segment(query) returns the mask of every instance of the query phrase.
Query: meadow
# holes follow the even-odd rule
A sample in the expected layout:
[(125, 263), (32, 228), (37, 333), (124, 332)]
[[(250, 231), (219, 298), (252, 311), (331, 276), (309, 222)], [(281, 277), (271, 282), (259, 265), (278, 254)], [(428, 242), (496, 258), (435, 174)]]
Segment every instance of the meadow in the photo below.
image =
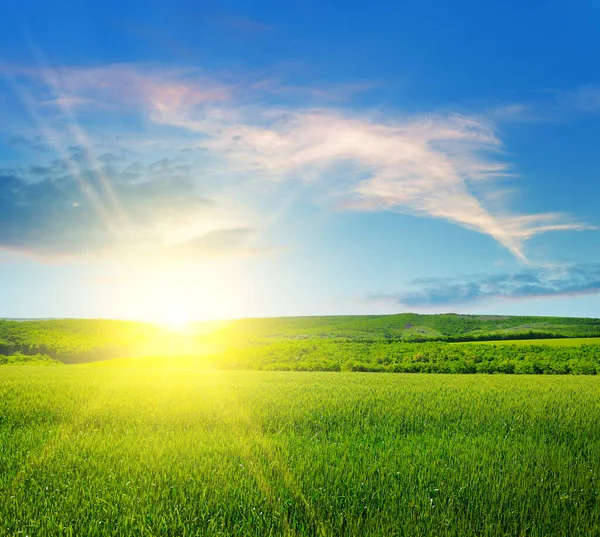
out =
[(0, 321), (0, 535), (57, 536), (139, 535), (144, 536), (400, 536), (597, 535), (600, 531), (600, 508), (597, 489), (600, 401), (596, 375), (600, 373), (600, 320), (594, 319), (402, 314), (398, 315), (252, 319), (169, 328), (149, 324), (100, 320)]
[(0, 371), (0, 535), (59, 536), (139, 535), (144, 536), (291, 535), (304, 536), (534, 536), (597, 535), (600, 531), (600, 427), (600, 387), (595, 376), (430, 375), (229, 371), (211, 371), (190, 365), (139, 360), (56, 367), (3, 367)]

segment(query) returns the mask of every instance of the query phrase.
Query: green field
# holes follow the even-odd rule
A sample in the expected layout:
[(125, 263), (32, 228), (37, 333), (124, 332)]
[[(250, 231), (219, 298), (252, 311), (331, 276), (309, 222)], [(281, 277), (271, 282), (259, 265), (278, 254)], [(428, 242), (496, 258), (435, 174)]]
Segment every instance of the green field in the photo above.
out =
[(139, 367), (114, 364), (40, 368), (5, 366), (0, 373), (0, 535), (63, 536), (137, 535), (142, 536), (292, 535), (305, 536), (537, 536), (598, 535), (600, 531), (600, 385), (596, 377), (474, 376), (208, 371), (190, 367), (159, 367), (141, 362)]

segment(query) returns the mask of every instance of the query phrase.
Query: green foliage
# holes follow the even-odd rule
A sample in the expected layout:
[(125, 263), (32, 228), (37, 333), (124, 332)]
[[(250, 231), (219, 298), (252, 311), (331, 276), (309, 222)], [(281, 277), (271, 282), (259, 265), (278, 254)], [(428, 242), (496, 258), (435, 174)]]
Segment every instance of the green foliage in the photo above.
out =
[(503, 340), (494, 340), (474, 342), (470, 342), (465, 344), (476, 343), (487, 345), (491, 344), (514, 345), (533, 345), (556, 346), (568, 346), (591, 345), (600, 344), (600, 338), (595, 337), (581, 338), (558, 338), (536, 339), (525, 339)]
[(240, 371), (214, 372), (193, 368), (136, 367), (118, 362), (55, 368), (3, 368), (0, 372), (0, 535), (63, 536), (77, 535), (202, 536), (426, 536), (596, 536), (600, 525), (600, 462), (600, 387), (595, 377), (369, 375), (358, 373), (289, 373)]
[(40, 354), (32, 355), (15, 354), (6, 356), (0, 354), (0, 365), (61, 365), (60, 361), (53, 359), (49, 356)]
[(428, 315), (407, 313), (391, 315), (357, 316), (287, 317), (259, 319), (244, 319), (232, 322), (217, 332), (217, 337), (226, 338), (231, 341), (250, 341), (266, 339), (343, 339), (355, 341), (395, 341), (399, 340), (414, 341), (434, 340), (449, 341), (473, 341), (567, 337), (587, 337), (600, 336), (600, 319), (516, 316), (486, 316), (450, 314)]
[[(494, 373), (595, 374), (600, 367), (598, 340), (590, 337), (570, 340), (564, 336), (591, 336), (600, 332), (600, 320), (559, 318), (400, 314), (383, 316), (356, 316), (249, 319), (230, 322), (196, 325), (186, 332), (173, 332), (148, 324), (105, 320), (0, 321), (0, 353), (6, 355), (34, 355), (43, 354), (66, 363), (86, 362), (119, 357), (205, 355), (202, 360), (217, 368), (307, 371), (372, 371), (440, 373)], [(454, 341), (489, 342), (485, 345), (456, 345)], [(520, 345), (507, 345), (508, 338), (520, 338)]]
[(423, 373), (439, 373), (570, 374), (595, 374), (600, 371), (600, 345), (557, 346), (539, 345), (510, 345), (504, 344), (488, 345), (466, 344), (460, 345), (441, 342), (416, 343), (394, 342), (354, 342), (331, 340), (288, 341), (249, 346), (238, 349), (230, 349), (226, 352), (203, 359), (214, 367), (225, 369), (243, 369), (305, 371), (353, 371)]
[(66, 363), (86, 362), (136, 354), (141, 342), (154, 340), (164, 330), (152, 325), (122, 321), (99, 320), (61, 319), (59, 320), (29, 321), (14, 321), (0, 320), (0, 354), (23, 354), (27, 355), (44, 354)]

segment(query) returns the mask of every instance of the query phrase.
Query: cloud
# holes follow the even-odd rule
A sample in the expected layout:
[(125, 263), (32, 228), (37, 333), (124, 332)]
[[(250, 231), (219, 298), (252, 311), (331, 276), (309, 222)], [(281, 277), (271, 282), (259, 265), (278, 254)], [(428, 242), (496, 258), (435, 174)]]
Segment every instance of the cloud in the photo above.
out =
[(422, 308), (459, 305), (502, 298), (517, 299), (571, 296), (600, 293), (600, 264), (583, 264), (564, 268), (537, 268), (511, 274), (465, 276), (461, 278), (425, 279), (414, 280), (411, 284), (422, 289), (414, 291), (374, 295), (371, 299), (388, 301), (408, 307)]
[(600, 84), (588, 84), (568, 89), (550, 89), (539, 92), (535, 98), (516, 103), (500, 105), (487, 111), (486, 116), (500, 124), (504, 123), (519, 122), (535, 123), (544, 122), (562, 122), (575, 120), (583, 116), (597, 114), (600, 110)]
[[(503, 184), (509, 176), (514, 181), (509, 164), (502, 159), (502, 144), (493, 125), (483, 118), (460, 115), (442, 115), (402, 116), (398, 114), (383, 116), (360, 114), (341, 108), (273, 104), (273, 90), (269, 81), (241, 84), (220, 81), (197, 70), (121, 64), (90, 68), (68, 68), (32, 70), (17, 70), (15, 76), (30, 78), (45, 86), (51, 95), (47, 100), (68, 114), (78, 103), (87, 114), (93, 106), (104, 115), (111, 110), (136, 110), (156, 125), (180, 129), (195, 137), (193, 144), (207, 154), (222, 176), (234, 177), (241, 181), (255, 180), (262, 181), (302, 180), (319, 186), (322, 198), (335, 199), (337, 207), (348, 210), (392, 211), (442, 219), (490, 236), (521, 260), (526, 260), (524, 244), (532, 238), (545, 232), (590, 229), (588, 225), (557, 212), (527, 215), (508, 211), (498, 193), (506, 190)], [(310, 88), (306, 95), (328, 103), (327, 92), (320, 95)], [(278, 82), (278, 93), (286, 93)]]
[(562, 91), (554, 92), (559, 103), (563, 106), (585, 113), (596, 113), (600, 112), (600, 85), (586, 85), (580, 86), (573, 90), (569, 91)]
[(32, 137), (17, 135), (19, 136), (13, 136), (6, 140), (7, 145), (14, 148), (21, 150), (28, 150), (43, 151), (48, 149), (48, 145), (46, 140), (43, 136), (39, 135), (31, 136)]
[[(190, 234), (197, 233), (218, 221), (218, 210), (211, 199), (204, 197), (186, 167), (173, 162), (160, 162), (149, 164), (136, 163), (116, 168), (112, 158), (109, 165), (93, 169), (85, 166), (85, 158), (81, 157), (81, 166), (74, 168), (72, 163), (57, 159), (47, 166), (32, 166), (27, 170), (13, 170), (13, 174), (0, 174), (0, 248), (50, 257), (56, 256), (139, 251), (163, 248), (178, 240), (188, 240)], [(72, 156), (81, 156), (80, 147), (71, 149)]]
[(272, 32), (276, 29), (268, 24), (243, 16), (236, 16), (224, 14), (219, 14), (217, 15), (209, 16), (209, 19), (215, 22), (225, 25), (239, 33), (240, 32), (253, 36), (260, 36)]
[[(329, 111), (302, 110), (271, 113), (267, 126), (241, 124), (220, 126), (211, 130), (193, 120), (188, 123), (174, 118), (172, 122), (201, 132), (214, 134), (203, 144), (211, 150), (226, 155), (236, 170), (247, 170), (264, 178), (275, 180), (298, 178), (327, 185), (339, 200), (339, 206), (349, 209), (377, 211), (386, 210), (445, 219), (462, 226), (491, 236), (519, 258), (526, 259), (522, 248), (525, 242), (536, 235), (551, 231), (583, 229), (588, 227), (559, 213), (527, 215), (513, 214), (502, 208), (491, 211), (490, 205), (498, 205), (492, 195), (500, 179), (509, 174), (507, 165), (489, 156), (501, 146), (492, 126), (478, 120), (461, 116), (431, 116), (390, 121), (360, 117)], [(484, 182), (488, 190), (487, 200), (475, 195), (475, 189)]]
[(23, 82), (28, 89), (35, 92), (38, 104), (43, 107), (53, 107), (68, 114), (77, 109), (91, 110), (95, 109), (121, 111), (126, 107), (142, 107), (152, 113), (160, 114), (205, 103), (226, 100), (229, 95), (229, 88), (213, 79), (205, 76), (198, 69), (186, 68), (156, 68), (146, 65), (111, 64), (107, 66), (84, 68), (60, 67), (56, 68), (44, 67), (40, 68), (3, 66), (3, 72), (19, 83)]
[(177, 257), (189, 258), (198, 257), (224, 257), (233, 255), (237, 256), (244, 255), (260, 255), (277, 250), (276, 248), (257, 247), (254, 243), (258, 240), (258, 234), (256, 230), (249, 228), (234, 228), (232, 229), (219, 229), (213, 230), (193, 238), (189, 240), (172, 245), (164, 249), (162, 253), (172, 258)]

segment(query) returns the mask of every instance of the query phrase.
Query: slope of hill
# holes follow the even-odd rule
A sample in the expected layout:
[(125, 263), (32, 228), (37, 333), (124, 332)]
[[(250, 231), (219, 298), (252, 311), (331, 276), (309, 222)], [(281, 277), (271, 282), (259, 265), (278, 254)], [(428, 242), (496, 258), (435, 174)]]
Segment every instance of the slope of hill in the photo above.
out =
[(7, 355), (21, 354), (26, 355), (42, 354), (67, 363), (100, 360), (133, 353), (137, 354), (158, 339), (165, 336), (165, 330), (149, 324), (121, 321), (105, 320), (61, 319), (59, 320), (40, 320), (24, 321), (0, 320), (0, 354)]
[(287, 341), (308, 340), (328, 340), (341, 342), (384, 343), (398, 342), (407, 343), (427, 342), (484, 341), (575, 337), (579, 338), (600, 337), (600, 319), (581, 318), (456, 315), (452, 314), (426, 315), (406, 313), (397, 315), (355, 316), (291, 317), (237, 320), (225, 322), (191, 324), (185, 331), (174, 331), (155, 325), (124, 321), (71, 319), (20, 321), (0, 320), (0, 355), (31, 355), (42, 354), (66, 363), (86, 362), (126, 356), (143, 356), (205, 354), (216, 349), (246, 348)]
[(332, 338), (374, 340), (435, 340), (452, 341), (541, 338), (548, 337), (589, 337), (600, 336), (600, 319), (586, 318), (470, 315), (446, 314), (428, 315), (409, 313), (392, 315), (354, 316), (287, 317), (258, 319), (242, 319), (233, 322), (217, 333), (235, 339), (278, 338)]

